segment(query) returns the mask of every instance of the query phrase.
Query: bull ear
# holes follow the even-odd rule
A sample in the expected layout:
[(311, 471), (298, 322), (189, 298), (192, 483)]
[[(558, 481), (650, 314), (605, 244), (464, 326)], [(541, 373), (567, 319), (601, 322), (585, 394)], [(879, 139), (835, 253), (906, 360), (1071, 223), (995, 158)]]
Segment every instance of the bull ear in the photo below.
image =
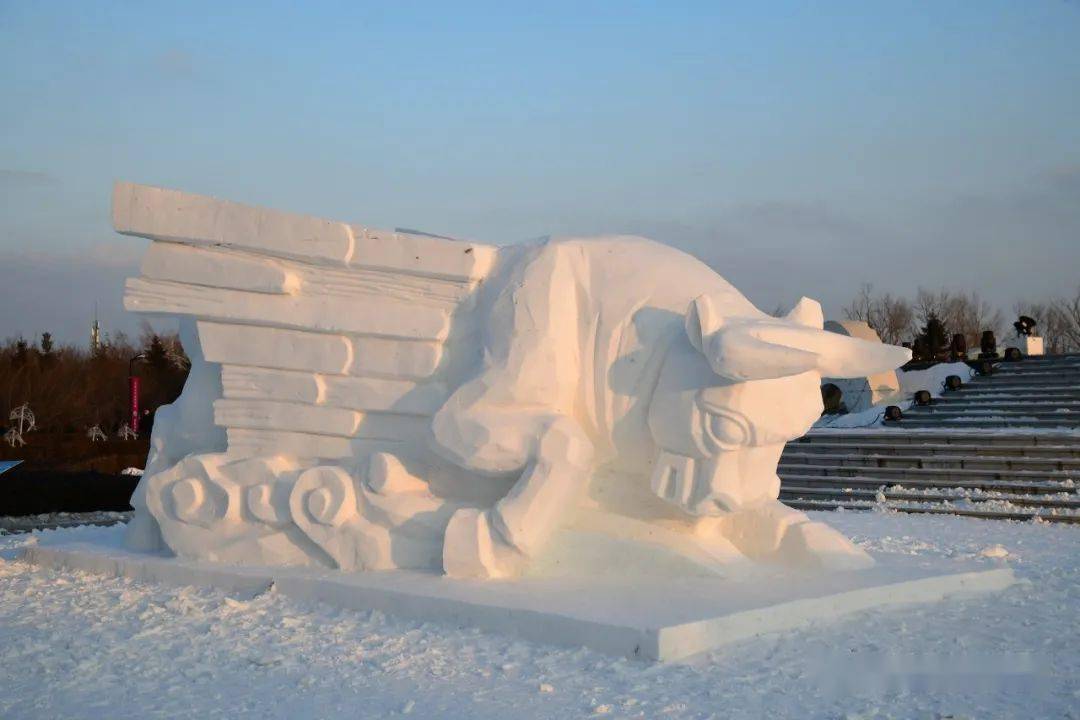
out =
[(700, 352), (705, 352), (705, 339), (719, 328), (722, 322), (713, 302), (708, 295), (700, 295), (690, 304), (684, 320), (686, 333), (692, 345)]
[(785, 317), (786, 320), (795, 324), (820, 330), (823, 329), (824, 323), (823, 311), (819, 302), (803, 296)]

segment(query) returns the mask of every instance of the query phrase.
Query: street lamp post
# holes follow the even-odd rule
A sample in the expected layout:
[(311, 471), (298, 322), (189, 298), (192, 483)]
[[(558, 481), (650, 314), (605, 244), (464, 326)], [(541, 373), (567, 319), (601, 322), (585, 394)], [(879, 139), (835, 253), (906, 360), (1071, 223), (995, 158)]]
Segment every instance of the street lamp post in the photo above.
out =
[(128, 385), (129, 393), (129, 400), (130, 420), (129, 425), (133, 432), (137, 434), (139, 430), (140, 411), (139, 402), (140, 378), (134, 375), (133, 368), (134, 361), (145, 361), (145, 354), (140, 353), (133, 356), (129, 359)]

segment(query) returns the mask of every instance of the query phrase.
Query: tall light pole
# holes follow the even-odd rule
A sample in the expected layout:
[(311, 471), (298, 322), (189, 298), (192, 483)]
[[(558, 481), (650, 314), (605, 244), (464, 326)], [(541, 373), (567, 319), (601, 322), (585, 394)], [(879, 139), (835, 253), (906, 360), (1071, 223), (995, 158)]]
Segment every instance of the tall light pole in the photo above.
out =
[(129, 426), (136, 435), (139, 431), (140, 410), (139, 401), (140, 378), (133, 374), (133, 365), (135, 361), (145, 361), (146, 357), (144, 353), (138, 353), (129, 359), (128, 385), (129, 393), (129, 399), (130, 419)]

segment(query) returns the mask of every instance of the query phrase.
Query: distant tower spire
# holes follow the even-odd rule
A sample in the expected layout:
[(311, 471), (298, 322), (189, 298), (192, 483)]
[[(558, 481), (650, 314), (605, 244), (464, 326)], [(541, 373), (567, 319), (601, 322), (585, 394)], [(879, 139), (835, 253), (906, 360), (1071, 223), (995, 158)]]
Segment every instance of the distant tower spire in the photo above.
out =
[(95, 302), (94, 317), (91, 327), (90, 338), (90, 344), (92, 353), (99, 353), (101, 346), (100, 326), (98, 320), (97, 302)]

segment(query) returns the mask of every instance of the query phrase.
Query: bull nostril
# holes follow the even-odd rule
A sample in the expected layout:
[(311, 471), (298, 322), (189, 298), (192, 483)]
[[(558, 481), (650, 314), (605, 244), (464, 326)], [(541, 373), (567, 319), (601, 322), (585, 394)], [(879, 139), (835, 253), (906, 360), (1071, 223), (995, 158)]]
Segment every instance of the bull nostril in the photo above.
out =
[(675, 468), (668, 468), (664, 474), (658, 490), (660, 495), (666, 498), (670, 498), (674, 497), (677, 475)]

